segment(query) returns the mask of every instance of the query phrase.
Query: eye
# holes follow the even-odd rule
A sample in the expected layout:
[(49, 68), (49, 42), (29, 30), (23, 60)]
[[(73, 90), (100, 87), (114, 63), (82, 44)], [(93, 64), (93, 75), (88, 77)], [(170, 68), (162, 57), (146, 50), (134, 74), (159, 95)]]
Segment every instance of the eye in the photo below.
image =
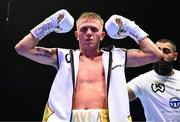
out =
[(163, 48), (162, 51), (164, 54), (168, 54), (171, 53), (171, 50), (167, 48)]
[(89, 28), (92, 32), (98, 32), (100, 30), (98, 28), (94, 27), (83, 27), (79, 29), (81, 30), (80, 31), (85, 33), (86, 32), (88, 31)]
[(91, 31), (94, 32), (98, 32), (99, 31), (98, 28), (94, 27), (90, 27)]
[(162, 50), (159, 46), (158, 48), (165, 54), (168, 54), (172, 52), (170, 49), (166, 48), (162, 48)]
[(86, 32), (88, 29), (88, 27), (83, 27), (81, 28), (80, 29), (81, 32)]

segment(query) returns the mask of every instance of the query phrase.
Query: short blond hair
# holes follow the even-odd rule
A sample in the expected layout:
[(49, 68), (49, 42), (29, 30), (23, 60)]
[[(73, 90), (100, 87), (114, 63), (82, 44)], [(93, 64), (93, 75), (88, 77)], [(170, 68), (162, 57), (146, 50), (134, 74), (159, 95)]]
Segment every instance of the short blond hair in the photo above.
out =
[(76, 22), (76, 26), (78, 27), (79, 26), (79, 22), (83, 19), (87, 19), (85, 18), (90, 19), (95, 19), (99, 20), (102, 26), (103, 29), (104, 21), (100, 15), (94, 12), (83, 12), (80, 16)]

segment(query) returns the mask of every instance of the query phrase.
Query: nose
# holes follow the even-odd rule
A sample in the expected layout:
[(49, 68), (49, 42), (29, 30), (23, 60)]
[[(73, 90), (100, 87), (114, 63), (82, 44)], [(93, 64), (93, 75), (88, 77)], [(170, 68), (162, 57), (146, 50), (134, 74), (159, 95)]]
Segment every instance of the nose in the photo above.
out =
[(86, 34), (87, 32), (87, 35), (88, 37), (92, 35), (92, 32), (90, 28), (88, 28)]
[(91, 28), (87, 28), (87, 33), (91, 33), (92, 32)]

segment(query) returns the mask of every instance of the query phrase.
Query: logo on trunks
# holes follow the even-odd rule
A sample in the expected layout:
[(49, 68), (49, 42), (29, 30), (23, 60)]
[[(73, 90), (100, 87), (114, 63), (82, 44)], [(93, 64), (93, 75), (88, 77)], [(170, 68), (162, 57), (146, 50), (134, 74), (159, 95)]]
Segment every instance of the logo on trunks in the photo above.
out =
[(163, 93), (165, 90), (165, 85), (162, 83), (154, 83), (156, 84), (152, 84), (151, 87), (151, 88), (155, 93), (159, 91)]
[(65, 56), (66, 62), (69, 63), (71, 62), (70, 54), (67, 53)]
[(174, 97), (170, 99), (169, 102), (170, 107), (176, 109), (180, 107), (180, 99), (176, 97)]

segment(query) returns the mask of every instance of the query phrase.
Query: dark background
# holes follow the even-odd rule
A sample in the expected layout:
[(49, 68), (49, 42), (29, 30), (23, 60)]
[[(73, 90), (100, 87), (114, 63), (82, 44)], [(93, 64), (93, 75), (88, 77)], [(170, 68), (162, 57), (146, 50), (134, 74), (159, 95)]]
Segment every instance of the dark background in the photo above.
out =
[[(177, 44), (179, 40), (179, 27), (180, 17), (178, 4), (173, 1), (155, 0), (137, 0), (139, 1), (131, 0), (84, 0), (28, 0), (0, 0), (0, 49), (1, 53), (0, 60), (1, 67), (0, 84), (0, 106), (1, 104), (0, 113), (0, 120), (3, 121), (9, 120), (16, 121), (40, 121), (42, 118), (43, 112), (49, 93), (50, 88), (56, 72), (54, 68), (34, 62), (19, 55), (15, 52), (14, 47), (33, 27), (58, 10), (64, 8), (70, 12), (76, 20), (81, 13), (85, 11), (93, 11), (99, 13), (105, 21), (113, 14), (118, 14), (133, 20), (150, 35), (150, 37), (154, 42), (161, 38), (168, 38), (174, 40)], [(65, 34), (59, 34), (53, 33), (45, 37), (40, 43), (41, 46), (48, 47), (78, 48), (78, 44), (75, 40), (74, 33), (75, 27), (73, 30)], [(138, 46), (130, 37), (120, 40), (111, 40), (107, 35), (101, 45), (102, 47), (107, 46), (112, 44), (118, 47), (133, 48), (138, 48)], [(145, 120), (142, 106), (138, 99), (130, 103), (131, 107), (131, 114), (134, 121), (141, 121)], [(126, 71), (127, 81), (138, 75), (151, 69), (151, 65), (146, 65), (146, 66), (135, 68), (128, 68)], [(175, 65), (176, 70), (180, 68), (179, 58)], [(179, 48), (177, 50), (179, 53)]]

